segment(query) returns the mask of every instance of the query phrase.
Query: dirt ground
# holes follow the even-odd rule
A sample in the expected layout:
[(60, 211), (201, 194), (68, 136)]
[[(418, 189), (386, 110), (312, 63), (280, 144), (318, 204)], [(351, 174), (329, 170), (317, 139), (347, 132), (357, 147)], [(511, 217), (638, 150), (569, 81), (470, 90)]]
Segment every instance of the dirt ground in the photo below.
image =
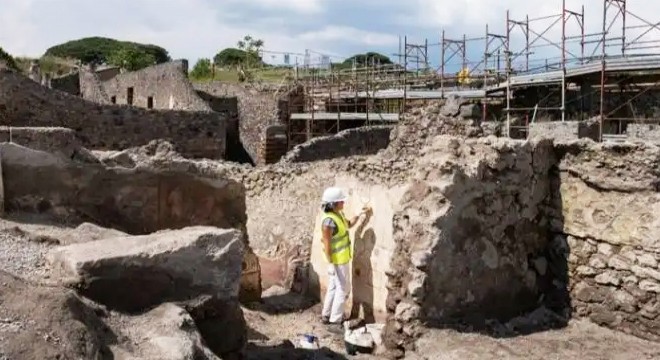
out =
[[(417, 344), (418, 348), (416, 352), (407, 354), (406, 360), (473, 360), (528, 359), (551, 360), (555, 359), (616, 360), (633, 360), (660, 359), (660, 344), (651, 342), (603, 328), (584, 320), (574, 320), (564, 329), (544, 332), (518, 337), (497, 339), (486, 335), (465, 333), (449, 330), (430, 330)], [(274, 313), (244, 309), (247, 321), (250, 326), (250, 341), (254, 344), (269, 343), (281, 343), (286, 339), (296, 339), (300, 333), (309, 333), (319, 336), (321, 345), (336, 353), (333, 357), (322, 357), (330, 359), (379, 359), (383, 357), (363, 355), (352, 357), (345, 355), (341, 337), (330, 332), (317, 320), (320, 309), (318, 304), (301, 311)], [(265, 299), (266, 305), (271, 300)]]
[[(572, 321), (568, 328), (518, 337), (497, 339), (483, 335), (462, 333), (448, 330), (431, 330), (418, 341), (418, 351), (407, 354), (406, 359), (412, 360), (531, 359), (600, 359), (631, 360), (660, 359), (660, 344), (646, 341), (599, 327), (586, 321)], [(345, 355), (341, 331), (334, 331), (319, 322), (320, 305), (298, 296), (284, 293), (281, 289), (273, 288), (266, 293), (262, 302), (248, 305), (243, 309), (249, 330), (248, 360), (345, 359), (367, 360), (382, 358), (377, 356), (363, 355), (352, 357)], [(48, 282), (48, 273), (42, 256), (57, 243), (70, 243), (83, 236), (88, 238), (102, 236), (99, 229), (92, 226), (74, 228), (34, 216), (14, 216), (9, 220), (0, 220), (0, 269), (31, 280)], [(293, 347), (304, 333), (318, 336), (321, 351), (298, 350)], [(0, 320), (0, 336), (9, 329)]]
[(573, 321), (564, 329), (505, 339), (496, 339), (482, 335), (470, 334), (462, 334), (454, 331), (440, 330), (433, 330), (417, 342), (418, 348), (416, 354), (410, 354), (406, 359), (415, 360), (447, 360), (534, 359), (586, 359), (631, 360), (660, 359), (660, 344), (650, 342), (634, 337), (597, 326), (587, 321)]

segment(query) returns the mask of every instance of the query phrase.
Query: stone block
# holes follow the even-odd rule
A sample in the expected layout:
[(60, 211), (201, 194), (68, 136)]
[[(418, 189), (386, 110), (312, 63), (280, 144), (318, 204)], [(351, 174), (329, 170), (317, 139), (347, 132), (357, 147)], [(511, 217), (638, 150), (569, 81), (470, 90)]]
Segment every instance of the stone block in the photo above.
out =
[(72, 245), (53, 250), (47, 255), (48, 262), (63, 283), (76, 286), (83, 295), (108, 307), (129, 312), (138, 311), (166, 302), (184, 302), (204, 295), (223, 300), (236, 299), (238, 295), (244, 247), (241, 232), (234, 230), (222, 230), (210, 227), (193, 227), (180, 230), (165, 231), (149, 235), (106, 239), (92, 242)]

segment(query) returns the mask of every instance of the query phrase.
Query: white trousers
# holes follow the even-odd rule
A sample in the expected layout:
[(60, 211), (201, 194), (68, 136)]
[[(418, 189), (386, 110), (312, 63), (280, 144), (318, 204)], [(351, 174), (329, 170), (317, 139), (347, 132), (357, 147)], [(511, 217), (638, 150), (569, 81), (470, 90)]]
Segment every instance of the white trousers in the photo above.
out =
[(350, 263), (339, 265), (328, 264), (328, 285), (323, 305), (322, 316), (328, 317), (330, 322), (336, 323), (343, 320), (344, 309), (344, 305), (349, 295), (351, 288), (351, 284)]

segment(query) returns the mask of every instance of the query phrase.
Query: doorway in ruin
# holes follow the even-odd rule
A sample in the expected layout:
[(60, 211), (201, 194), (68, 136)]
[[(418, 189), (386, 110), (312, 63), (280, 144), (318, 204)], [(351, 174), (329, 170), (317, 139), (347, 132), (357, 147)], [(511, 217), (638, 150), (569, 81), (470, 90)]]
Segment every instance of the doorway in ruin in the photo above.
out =
[(129, 105), (133, 105), (134, 89), (133, 87), (129, 87), (127, 90), (127, 104)]

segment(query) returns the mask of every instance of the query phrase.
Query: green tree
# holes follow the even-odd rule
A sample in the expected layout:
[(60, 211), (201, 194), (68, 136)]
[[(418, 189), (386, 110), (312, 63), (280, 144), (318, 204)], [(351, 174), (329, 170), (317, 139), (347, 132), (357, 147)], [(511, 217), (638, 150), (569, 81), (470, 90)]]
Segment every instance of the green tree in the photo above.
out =
[(3, 48), (1, 46), (0, 49), (0, 62), (4, 62), (8, 68), (10, 68), (14, 70), (19, 70), (19, 68), (15, 60), (9, 53), (5, 52)]
[(368, 52), (364, 54), (357, 54), (347, 59), (343, 63), (343, 65), (348, 66), (352, 66), (354, 62), (358, 67), (375, 64), (386, 65), (392, 64), (390, 58), (382, 54), (374, 52)]
[(136, 71), (156, 64), (156, 60), (153, 55), (137, 47), (126, 47), (118, 50), (111, 54), (110, 55), (107, 60), (109, 64), (123, 68), (129, 71)]
[(210, 79), (212, 76), (211, 60), (207, 58), (203, 58), (198, 60), (192, 69), (190, 73), (191, 77), (197, 80), (206, 79)]
[(260, 53), (264, 45), (264, 41), (260, 39), (254, 39), (251, 35), (247, 35), (237, 43), (238, 49), (244, 51), (246, 55), (244, 61), (240, 64), (239, 73), (239, 81), (252, 81), (254, 78), (254, 68), (263, 63), (261, 58)]
[(247, 53), (242, 50), (234, 48), (226, 48), (215, 55), (213, 59), (213, 63), (217, 66), (237, 66), (243, 63), (247, 57)]
[(91, 63), (100, 63), (107, 62), (110, 57), (117, 52), (123, 49), (135, 48), (136, 47), (142, 51), (153, 56), (155, 63), (160, 63), (172, 61), (167, 51), (163, 48), (155, 45), (130, 42), (101, 37), (88, 37), (59, 44), (47, 49), (45, 55), (63, 58), (77, 59), (86, 64)]

